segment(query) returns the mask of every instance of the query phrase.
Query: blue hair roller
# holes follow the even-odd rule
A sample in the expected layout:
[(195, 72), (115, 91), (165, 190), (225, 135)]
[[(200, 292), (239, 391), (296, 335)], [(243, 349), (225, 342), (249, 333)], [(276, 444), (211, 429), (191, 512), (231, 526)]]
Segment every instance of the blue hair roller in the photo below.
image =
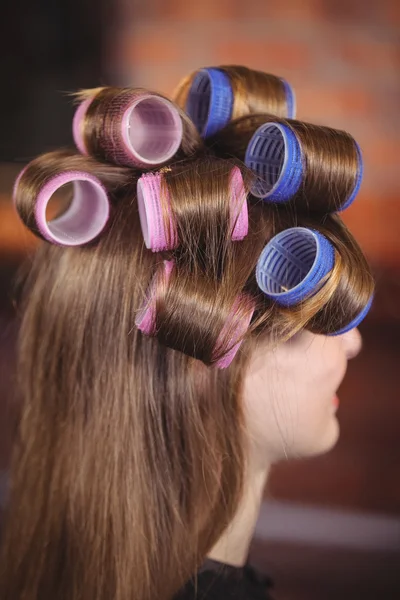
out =
[(320, 282), (333, 268), (335, 261), (335, 253), (333, 245), (319, 232), (311, 229), (300, 227), (294, 227), (283, 231), (273, 237), (263, 250), (259, 258), (256, 269), (256, 278), (259, 288), (269, 297), (281, 305), (288, 307), (296, 304), (310, 296), (318, 290)]
[(364, 171), (362, 154), (359, 146), (355, 141), (355, 145), (358, 159), (358, 172), (356, 181), (355, 186), (350, 196), (342, 206), (341, 205), (340, 212), (341, 212), (347, 209), (353, 202), (355, 198), (359, 191), (361, 184), (363, 176), (363, 171)]
[(286, 97), (287, 109), (287, 118), (294, 119), (296, 115), (296, 100), (295, 93), (292, 87), (285, 79), (281, 78), (282, 83), (284, 87)]
[(247, 147), (245, 157), (245, 164), (256, 173), (257, 177), (252, 187), (251, 193), (255, 196), (270, 202), (282, 203), (289, 201), (300, 188), (304, 175), (303, 159), (300, 144), (295, 134), (288, 126), (279, 123), (271, 122), (260, 126), (253, 135)]
[(186, 111), (203, 138), (210, 136), (216, 133), (226, 125), (231, 120), (233, 105), (233, 94), (229, 78), (223, 71), (213, 68), (206, 68), (200, 70), (195, 76), (187, 98)]
[(344, 334), (353, 329), (357, 327), (364, 319), (367, 315), (372, 305), (374, 296), (372, 295), (368, 302), (362, 311), (347, 325), (338, 331), (330, 334), (332, 336), (336, 336)]

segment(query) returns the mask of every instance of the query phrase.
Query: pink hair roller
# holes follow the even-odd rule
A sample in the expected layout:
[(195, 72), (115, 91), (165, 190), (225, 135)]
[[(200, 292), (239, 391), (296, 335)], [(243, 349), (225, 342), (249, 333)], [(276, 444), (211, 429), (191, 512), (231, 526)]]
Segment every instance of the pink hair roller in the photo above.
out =
[[(104, 109), (99, 103), (95, 117), (102, 120), (103, 130), (96, 141), (100, 158), (111, 161), (124, 166), (142, 168), (158, 166), (168, 161), (175, 155), (179, 148), (182, 140), (183, 128), (182, 121), (177, 110), (171, 102), (157, 95), (134, 90), (125, 90), (124, 94), (120, 89), (118, 94), (108, 102)], [(84, 121), (88, 108), (94, 98), (83, 101), (77, 108), (73, 122), (73, 135), (75, 143), (82, 154), (90, 154), (85, 142), (84, 129)], [(106, 122), (109, 130), (105, 130)]]
[(137, 195), (140, 221), (143, 236), (146, 248), (150, 249), (155, 252), (176, 248), (179, 244), (175, 225), (172, 214), (167, 186), (163, 186), (164, 196), (164, 205), (169, 218), (169, 243), (168, 243), (161, 203), (161, 192), (162, 174), (158, 173), (154, 174), (149, 173), (143, 176), (138, 180), (137, 189)]
[[(218, 337), (214, 351), (215, 356), (218, 353), (221, 346), (229, 346), (229, 351), (214, 364), (221, 369), (227, 368), (231, 363), (236, 355), (242, 343), (242, 338), (246, 333), (250, 324), (254, 311), (254, 303), (250, 296), (241, 293), (235, 301), (227, 320)], [(144, 335), (153, 336), (156, 334), (156, 303), (155, 292), (157, 283), (158, 273), (156, 273), (153, 278), (149, 286), (144, 307), (139, 313), (135, 321), (136, 326)], [(171, 273), (174, 267), (174, 260), (163, 261), (163, 272), (164, 282), (167, 287)], [(245, 302), (247, 304), (245, 314), (241, 311), (238, 311), (239, 306)]]
[(236, 165), (232, 170), (230, 178), (231, 201), (230, 210), (231, 219), (232, 241), (241, 241), (247, 236), (248, 230), (248, 218), (247, 195), (242, 174), (239, 168)]
[[(220, 358), (215, 364), (218, 368), (223, 369), (228, 367), (235, 357), (242, 343), (243, 338), (247, 331), (254, 313), (254, 302), (247, 294), (241, 294), (236, 298), (226, 322), (218, 337), (214, 351), (214, 354), (217, 354), (219, 349), (222, 345), (230, 348), (227, 353)], [(248, 306), (244, 316), (242, 311), (238, 312), (239, 305), (246, 302)], [(228, 335), (228, 340), (226, 339)]]
[[(169, 242), (168, 242), (161, 202), (162, 182), (162, 173), (152, 174), (143, 175), (138, 181), (137, 194), (140, 220), (142, 232), (146, 247), (154, 252), (166, 250), (173, 250), (179, 246), (179, 242), (175, 223), (171, 207), (167, 186), (164, 189), (164, 204), (169, 220)], [(238, 167), (233, 167), (230, 177), (230, 188), (231, 192), (230, 207), (231, 228), (233, 241), (240, 241), (248, 234), (248, 219), (247, 196), (241, 172)]]
[[(139, 313), (135, 321), (136, 327), (146, 335), (150, 336), (155, 335), (156, 319), (156, 313), (155, 290), (157, 283), (158, 273), (156, 273), (151, 282), (148, 289), (144, 308)], [(171, 273), (174, 267), (174, 260), (163, 261), (163, 275), (166, 286), (168, 284)]]
[(88, 98), (79, 104), (79, 105), (75, 112), (73, 119), (73, 136), (75, 144), (80, 153), (84, 155), (88, 155), (85, 145), (83, 137), (83, 129), (84, 119), (87, 110), (92, 101), (93, 98)]
[[(104, 228), (108, 220), (110, 207), (107, 193), (101, 182), (95, 177), (87, 172), (75, 171), (65, 171), (51, 178), (39, 189), (34, 208), (34, 220), (41, 235), (49, 242), (63, 246), (74, 246), (86, 244), (98, 236)], [(46, 219), (46, 209), (51, 198), (56, 191), (67, 183), (73, 183), (74, 193), (70, 206), (62, 215), (50, 221)], [(25, 168), (16, 180), (14, 188), (14, 204), (16, 200), (16, 194), (19, 183), (25, 171)]]

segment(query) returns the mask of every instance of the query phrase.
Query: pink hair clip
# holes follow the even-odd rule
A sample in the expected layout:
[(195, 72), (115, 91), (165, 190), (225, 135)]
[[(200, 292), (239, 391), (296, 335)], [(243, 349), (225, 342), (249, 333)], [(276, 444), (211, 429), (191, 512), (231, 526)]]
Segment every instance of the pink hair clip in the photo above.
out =
[[(144, 175), (138, 180), (137, 193), (140, 221), (146, 247), (154, 252), (175, 249), (179, 244), (175, 222), (171, 207), (167, 186), (162, 187), (162, 173), (149, 173)], [(247, 196), (241, 172), (239, 168), (235, 166), (232, 170), (230, 177), (230, 188), (231, 192), (230, 205), (230, 214), (232, 237), (232, 241), (240, 241), (248, 234), (248, 219)], [(165, 217), (167, 217), (169, 228), (169, 235), (167, 236)], [(162, 194), (166, 215), (163, 215), (161, 199)]]

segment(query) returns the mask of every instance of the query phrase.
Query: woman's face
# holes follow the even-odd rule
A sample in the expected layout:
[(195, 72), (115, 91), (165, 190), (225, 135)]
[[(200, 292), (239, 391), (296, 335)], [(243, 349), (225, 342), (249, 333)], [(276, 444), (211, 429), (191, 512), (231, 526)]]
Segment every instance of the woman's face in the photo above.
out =
[(347, 367), (347, 362), (358, 354), (361, 348), (361, 338), (359, 330), (355, 329), (345, 334), (334, 337), (313, 334), (305, 330), (296, 335), (288, 342), (280, 344), (275, 349), (270, 349), (267, 342), (260, 342), (252, 355), (244, 384), (244, 401), (252, 452), (260, 466), (286, 458), (305, 457), (323, 453), (332, 448), (338, 439), (339, 427), (336, 415), (338, 400), (336, 393), (344, 377)]

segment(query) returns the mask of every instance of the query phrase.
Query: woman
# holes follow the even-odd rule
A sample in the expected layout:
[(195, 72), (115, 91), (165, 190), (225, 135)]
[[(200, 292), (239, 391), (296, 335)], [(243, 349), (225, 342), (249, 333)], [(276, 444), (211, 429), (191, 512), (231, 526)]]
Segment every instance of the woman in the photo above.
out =
[[(336, 391), (344, 376), (348, 360), (358, 353), (362, 344), (356, 327), (371, 307), (373, 280), (361, 250), (336, 213), (351, 204), (360, 186), (362, 165), (359, 147), (347, 133), (294, 121), (294, 93), (283, 79), (236, 66), (196, 71), (179, 86), (175, 103), (144, 90), (101, 88), (82, 93), (74, 121), (74, 138), (80, 154), (60, 151), (41, 156), (24, 168), (15, 185), (15, 205), (24, 223), (44, 240), (33, 259), (24, 287), (18, 355), (18, 387), (22, 408), (12, 463), (9, 508), (2, 542), (0, 592), (2, 600), (145, 600), (181, 598), (268, 598), (268, 581), (245, 563), (270, 464), (284, 459), (329, 451), (338, 438)], [(52, 194), (67, 182), (74, 185), (73, 201), (61, 216), (49, 221), (47, 207)]]

